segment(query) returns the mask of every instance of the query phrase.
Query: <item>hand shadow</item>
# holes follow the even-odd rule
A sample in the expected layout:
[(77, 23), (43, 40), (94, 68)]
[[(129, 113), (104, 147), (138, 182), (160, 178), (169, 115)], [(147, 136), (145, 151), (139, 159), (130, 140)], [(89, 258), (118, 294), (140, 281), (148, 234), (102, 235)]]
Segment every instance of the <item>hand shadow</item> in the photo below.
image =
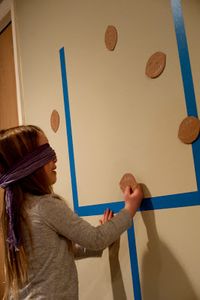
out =
[(111, 277), (111, 281), (113, 296), (113, 300), (127, 300), (121, 271), (119, 260), (119, 255), (120, 241), (120, 237), (119, 239), (109, 246), (109, 258)]
[[(169, 248), (164, 242), (160, 240), (157, 230), (155, 220), (155, 215), (152, 203), (149, 198), (151, 210), (149, 211), (141, 211), (142, 216), (147, 232), (148, 239), (147, 248), (143, 256), (141, 266), (141, 286), (142, 290), (143, 300), (197, 300), (199, 299), (194, 290), (189, 278), (180, 263), (172, 252)], [(168, 230), (172, 230), (171, 228)]]

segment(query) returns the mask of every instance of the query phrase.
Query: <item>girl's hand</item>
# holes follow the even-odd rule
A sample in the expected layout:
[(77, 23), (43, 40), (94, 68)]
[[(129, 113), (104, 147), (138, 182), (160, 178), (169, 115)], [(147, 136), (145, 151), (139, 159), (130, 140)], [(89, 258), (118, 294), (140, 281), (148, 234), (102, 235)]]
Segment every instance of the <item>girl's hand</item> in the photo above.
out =
[(135, 188), (133, 192), (132, 191), (130, 187), (126, 187), (124, 193), (125, 209), (129, 210), (130, 214), (131, 212), (132, 216), (134, 216), (137, 210), (140, 206), (143, 198), (144, 197), (142, 188), (140, 184), (138, 184), (136, 188)]
[(112, 211), (108, 208), (109, 209), (105, 209), (107, 210), (105, 211), (103, 216), (102, 217), (99, 221), (101, 225), (111, 220), (114, 215)]

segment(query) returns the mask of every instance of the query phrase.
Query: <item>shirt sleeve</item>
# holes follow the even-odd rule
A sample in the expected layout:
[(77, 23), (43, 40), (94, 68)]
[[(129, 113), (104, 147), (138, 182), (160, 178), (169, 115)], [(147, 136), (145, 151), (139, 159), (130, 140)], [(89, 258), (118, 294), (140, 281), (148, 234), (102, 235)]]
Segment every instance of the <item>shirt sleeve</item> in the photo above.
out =
[(93, 226), (85, 220), (81, 218), (68, 207), (64, 200), (60, 199), (54, 195), (50, 195), (47, 197), (43, 197), (40, 202), (39, 209), (39, 213), (43, 221), (50, 227), (59, 234), (69, 239), (73, 242), (78, 244), (83, 247), (89, 250), (100, 250), (105, 248), (118, 239), (121, 234), (129, 228), (132, 224), (132, 217), (130, 213), (126, 209), (122, 209), (119, 213), (108, 222), (102, 225), (95, 227)]
[(77, 260), (85, 258), (94, 257), (101, 257), (103, 253), (103, 249), (101, 250), (93, 250), (87, 249), (77, 244), (74, 244), (73, 247), (74, 258)]

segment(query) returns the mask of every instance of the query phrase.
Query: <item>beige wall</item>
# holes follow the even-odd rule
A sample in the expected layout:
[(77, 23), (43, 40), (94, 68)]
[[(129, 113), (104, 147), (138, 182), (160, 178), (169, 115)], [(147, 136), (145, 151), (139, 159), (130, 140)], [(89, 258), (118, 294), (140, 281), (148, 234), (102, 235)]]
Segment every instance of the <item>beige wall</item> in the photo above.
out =
[[(17, 0), (15, 4), (15, 13), (17, 25), (17, 33), (22, 79), (22, 98), (24, 110), (25, 123), (33, 123), (42, 127), (47, 134), (51, 143), (57, 152), (59, 180), (55, 187), (56, 192), (64, 196), (72, 206), (72, 201), (61, 77), (59, 57), (59, 48), (65, 47), (75, 158), (80, 205), (95, 204), (120, 201), (121, 195), (118, 185), (121, 175), (128, 171), (133, 172), (139, 181), (146, 184), (152, 196), (189, 192), (196, 190), (196, 184), (191, 147), (183, 145), (177, 138), (178, 125), (186, 115), (186, 110), (170, 1), (166, 0), (116, 1), (112, 0), (92, 1), (59, 1), (57, 7), (52, 0), (35, 1)], [(198, 254), (200, 250), (200, 243), (198, 239), (199, 207), (190, 207), (138, 213), (135, 218), (136, 242), (143, 300), (188, 299), (200, 299)], [(80, 283), (80, 299), (112, 299), (112, 290), (107, 251), (101, 259), (82, 261), (78, 263)], [(199, 19), (199, 1), (183, 1), (183, 7), (196, 92), (198, 95), (199, 83), (199, 50), (200, 45), (198, 37)], [(125, 233), (122, 238), (120, 250), (120, 261), (125, 291), (128, 299), (134, 300), (127, 237)], [(159, 78), (152, 80), (146, 77), (144, 71), (147, 60), (155, 51), (164, 51), (168, 57), (165, 71)], [(115, 52), (109, 52), (104, 46), (104, 33), (108, 24), (116, 25), (119, 37)], [(53, 109), (59, 110), (62, 123), (57, 134), (53, 133), (50, 127), (50, 116)], [(98, 224), (99, 216), (85, 218), (94, 224)]]

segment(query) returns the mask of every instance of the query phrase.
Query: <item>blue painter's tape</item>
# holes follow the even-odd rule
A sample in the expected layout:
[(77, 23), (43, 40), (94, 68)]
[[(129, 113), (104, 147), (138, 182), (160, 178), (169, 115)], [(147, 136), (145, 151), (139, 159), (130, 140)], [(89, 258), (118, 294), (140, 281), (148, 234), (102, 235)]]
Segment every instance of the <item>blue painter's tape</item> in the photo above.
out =
[(115, 213), (119, 212), (124, 206), (124, 202), (113, 202), (109, 203), (93, 205), (83, 206), (79, 206), (78, 210), (78, 214), (81, 216), (88, 216), (99, 215), (103, 214), (106, 209), (108, 208), (112, 210)]
[(69, 156), (70, 170), (72, 186), (73, 201), (74, 205), (74, 210), (77, 211), (79, 206), (78, 201), (78, 195), (76, 179), (75, 163), (74, 156), (73, 142), (71, 124), (70, 106), (69, 103), (68, 90), (67, 77), (66, 70), (65, 57), (64, 48), (61, 48), (59, 52), (60, 52), (60, 61), (61, 67), (62, 83), (64, 100), (64, 104), (66, 120), (66, 126), (67, 134), (68, 146)]
[[(193, 142), (192, 148), (193, 152), (194, 164), (195, 172), (196, 176), (197, 186), (198, 191), (200, 191), (200, 138), (198, 138), (194, 144)], [(200, 199), (200, 194), (199, 197)]]
[[(185, 193), (162, 196), (150, 198), (145, 198), (142, 203), (141, 208), (140, 206), (139, 211), (154, 210), (162, 209), (177, 208), (191, 206), (200, 205), (200, 198), (198, 190), (193, 192)], [(115, 213), (119, 212), (124, 206), (124, 201), (119, 201), (121, 202), (115, 202), (100, 204), (84, 206), (79, 206), (77, 212), (80, 216), (88, 216), (99, 215), (103, 214), (106, 209), (109, 208)]]
[(189, 54), (186, 36), (184, 23), (180, 0), (171, 0), (171, 4), (174, 21), (175, 30), (178, 48), (179, 57), (181, 69), (183, 83), (185, 96), (186, 106), (188, 115), (192, 115), (197, 117), (197, 110), (194, 90), (192, 74), (191, 70)]
[(138, 263), (136, 245), (135, 236), (134, 223), (133, 226), (129, 229), (128, 230), (129, 251), (130, 255), (131, 268), (133, 284), (134, 295), (134, 299), (137, 300), (141, 300), (141, 292), (140, 283), (139, 272)]
[(184, 207), (191, 206), (200, 205), (200, 201), (199, 192), (195, 191), (197, 192), (194, 192), (178, 194), (169, 195), (157, 197), (144, 199), (140, 208), (140, 211), (151, 210), (165, 209), (172, 208)]

